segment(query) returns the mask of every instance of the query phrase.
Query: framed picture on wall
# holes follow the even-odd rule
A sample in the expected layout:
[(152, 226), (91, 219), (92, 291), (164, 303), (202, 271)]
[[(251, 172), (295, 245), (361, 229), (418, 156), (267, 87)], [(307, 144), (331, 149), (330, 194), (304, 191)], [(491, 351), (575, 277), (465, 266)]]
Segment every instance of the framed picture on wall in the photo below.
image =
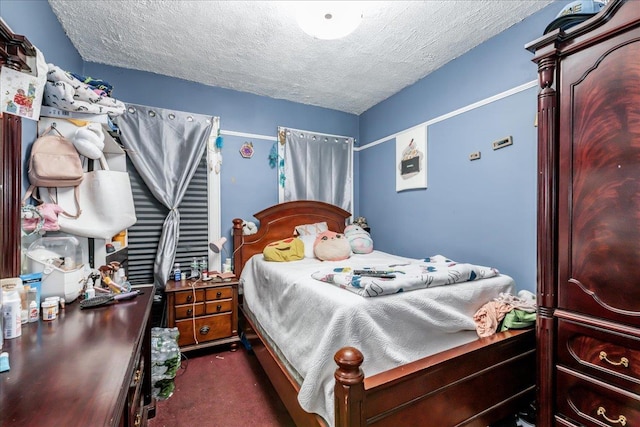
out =
[(412, 129), (396, 136), (396, 192), (413, 189), (422, 189), (427, 188), (427, 175), (426, 126)]

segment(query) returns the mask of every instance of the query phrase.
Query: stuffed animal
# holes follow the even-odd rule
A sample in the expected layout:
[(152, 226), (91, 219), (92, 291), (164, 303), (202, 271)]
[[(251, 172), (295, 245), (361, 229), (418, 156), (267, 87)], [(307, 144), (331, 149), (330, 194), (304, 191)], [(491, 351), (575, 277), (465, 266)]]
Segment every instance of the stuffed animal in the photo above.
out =
[(304, 259), (304, 244), (299, 238), (294, 237), (273, 242), (269, 244), (264, 248), (263, 253), (264, 259), (267, 261), (284, 262)]
[(344, 234), (332, 232), (333, 231), (325, 231), (316, 235), (316, 239), (314, 243), (314, 253), (317, 258), (324, 261), (336, 261), (348, 259), (351, 253), (351, 249), (349, 243)]
[(358, 254), (367, 254), (373, 252), (373, 242), (371, 237), (369, 233), (364, 230), (361, 226), (355, 224), (351, 224), (346, 227), (344, 233), (350, 245), (352, 252)]
[(243, 234), (246, 235), (251, 235), (257, 233), (257, 228), (256, 224), (250, 221), (243, 221)]

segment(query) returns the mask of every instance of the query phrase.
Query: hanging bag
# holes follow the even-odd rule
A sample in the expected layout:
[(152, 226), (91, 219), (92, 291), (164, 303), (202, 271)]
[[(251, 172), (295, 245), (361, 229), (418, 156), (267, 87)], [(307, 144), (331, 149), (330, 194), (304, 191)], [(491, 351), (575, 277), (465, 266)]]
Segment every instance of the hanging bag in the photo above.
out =
[[(60, 231), (84, 237), (108, 239), (136, 223), (136, 218), (132, 192), (128, 172), (110, 170), (103, 154), (98, 161), (93, 161), (94, 167), (100, 165), (98, 169), (85, 173), (82, 182), (79, 187), (79, 197), (82, 214), (75, 218), (60, 216), (59, 221)], [(72, 189), (58, 189), (58, 204), (65, 209), (71, 209), (74, 204), (74, 195)]]
[[(65, 188), (73, 194), (74, 198), (68, 210), (62, 210), (61, 214), (76, 219), (81, 213), (79, 198), (79, 186), (85, 176), (79, 154), (73, 144), (67, 139), (54, 127), (50, 126), (32, 145), (28, 169), (28, 177), (30, 184), (22, 200), (23, 207), (31, 196), (36, 200), (41, 201), (42, 194), (35, 194), (45, 189), (48, 194), (49, 202), (56, 203), (55, 189)], [(71, 215), (69, 211), (77, 212)], [(52, 134), (53, 130), (57, 134)]]

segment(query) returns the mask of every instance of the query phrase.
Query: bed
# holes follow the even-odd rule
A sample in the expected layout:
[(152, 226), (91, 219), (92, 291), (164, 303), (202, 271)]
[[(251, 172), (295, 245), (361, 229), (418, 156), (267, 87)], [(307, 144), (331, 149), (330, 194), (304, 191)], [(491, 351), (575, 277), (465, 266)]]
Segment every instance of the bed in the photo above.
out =
[[(321, 262), (306, 259), (290, 263), (266, 263), (260, 254), (268, 243), (291, 237), (295, 226), (326, 222), (330, 230), (341, 232), (351, 214), (338, 207), (317, 201), (296, 201), (274, 205), (254, 215), (260, 225), (256, 234), (244, 235), (241, 218), (233, 220), (234, 268), (241, 281), (241, 331), (298, 426), (486, 426), (515, 413), (533, 400), (535, 388), (535, 335), (532, 329), (505, 331), (486, 338), (478, 338), (470, 318), (475, 310), (498, 292), (514, 290), (512, 280), (505, 275), (474, 281), (368, 298), (307, 276)], [(369, 255), (352, 256), (348, 261), (360, 266), (396, 260), (398, 265), (408, 260), (375, 251)], [(456, 300), (454, 313), (440, 316), (436, 305), (431, 305), (425, 294)], [(303, 276), (293, 276), (295, 283), (285, 284), (280, 279), (290, 274), (290, 270), (299, 270)], [(314, 329), (302, 329), (309, 324), (317, 325), (324, 315), (327, 321)], [(329, 313), (322, 299), (327, 299), (336, 311)], [(407, 333), (397, 333), (398, 323), (406, 328)], [(397, 314), (412, 312), (408, 321)], [(268, 289), (280, 297), (269, 296), (264, 289)], [(336, 267), (330, 263), (322, 263), (323, 268)], [(396, 337), (404, 337), (399, 344), (394, 341)], [(423, 306), (411, 305), (418, 299)]]

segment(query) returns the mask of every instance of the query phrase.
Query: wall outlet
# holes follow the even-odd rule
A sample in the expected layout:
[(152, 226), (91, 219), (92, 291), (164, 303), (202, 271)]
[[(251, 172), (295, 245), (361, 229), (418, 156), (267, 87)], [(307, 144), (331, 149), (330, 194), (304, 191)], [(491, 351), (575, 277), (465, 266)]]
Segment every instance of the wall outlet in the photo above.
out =
[(474, 161), (472, 160), (477, 160), (481, 158), (481, 153), (480, 151), (476, 151), (469, 154), (469, 160)]
[(502, 139), (494, 141), (492, 144), (493, 150), (496, 150), (513, 144), (512, 136), (509, 136)]

